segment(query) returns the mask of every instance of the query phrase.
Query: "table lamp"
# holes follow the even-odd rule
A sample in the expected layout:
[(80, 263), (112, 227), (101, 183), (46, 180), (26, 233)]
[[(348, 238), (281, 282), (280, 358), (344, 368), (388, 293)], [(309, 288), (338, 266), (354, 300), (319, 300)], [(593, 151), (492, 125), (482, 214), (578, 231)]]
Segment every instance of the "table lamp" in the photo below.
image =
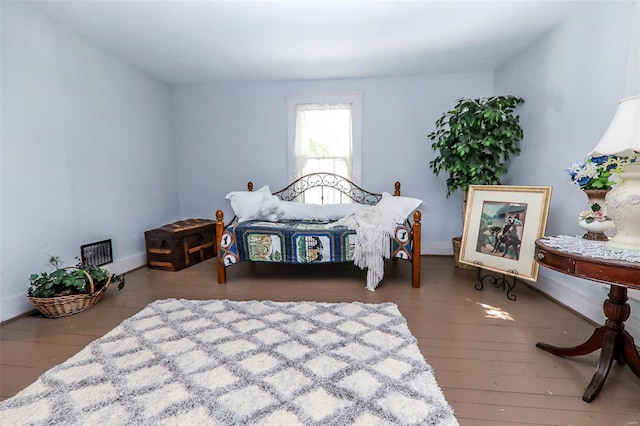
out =
[(632, 27), (632, 38), (629, 50), (625, 92), (631, 95), (620, 100), (616, 112), (609, 126), (599, 142), (588, 156), (614, 155), (624, 157), (635, 158), (636, 162), (625, 165), (620, 176), (621, 182), (608, 192), (606, 197), (607, 213), (614, 221), (617, 231), (614, 237), (605, 243), (606, 247), (615, 250), (627, 250), (640, 251), (640, 61), (639, 57), (640, 45), (640, 2), (634, 2), (634, 11)]
[(604, 244), (608, 248), (618, 250), (640, 250), (640, 156), (637, 155), (640, 151), (640, 95), (621, 99), (613, 119), (603, 137), (590, 154), (590, 156), (612, 155), (638, 158), (634, 163), (626, 164), (620, 174), (621, 182), (606, 194), (607, 214), (612, 218), (617, 230), (616, 235)]

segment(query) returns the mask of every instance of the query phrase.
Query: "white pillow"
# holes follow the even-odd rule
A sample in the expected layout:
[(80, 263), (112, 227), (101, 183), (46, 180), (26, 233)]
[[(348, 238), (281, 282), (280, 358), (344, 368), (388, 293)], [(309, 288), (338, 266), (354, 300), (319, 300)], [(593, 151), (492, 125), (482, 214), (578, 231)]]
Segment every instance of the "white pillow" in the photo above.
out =
[(394, 219), (395, 223), (402, 224), (423, 202), (422, 200), (401, 196), (395, 196), (383, 191), (381, 200), (376, 205), (377, 208), (381, 209), (384, 214)]
[(258, 216), (256, 219), (269, 221), (274, 222), (281, 218), (283, 214), (283, 210), (280, 206), (281, 200), (277, 196), (269, 194), (265, 199), (261, 207), (258, 212)]
[(357, 210), (368, 208), (372, 206), (363, 205), (356, 203), (334, 204), (312, 204), (290, 201), (280, 201), (280, 208), (282, 211), (281, 219), (286, 220), (306, 220), (329, 221), (334, 221), (342, 218)]
[(261, 219), (260, 211), (263, 207), (264, 201), (271, 201), (272, 194), (269, 186), (266, 185), (255, 191), (234, 191), (227, 194), (225, 198), (229, 200), (232, 208), (239, 221), (244, 221), (257, 219)]
[(342, 218), (356, 211), (365, 209), (372, 208), (372, 206), (356, 203), (345, 203), (343, 204), (327, 204), (322, 206), (321, 209), (320, 220), (329, 221), (334, 221)]

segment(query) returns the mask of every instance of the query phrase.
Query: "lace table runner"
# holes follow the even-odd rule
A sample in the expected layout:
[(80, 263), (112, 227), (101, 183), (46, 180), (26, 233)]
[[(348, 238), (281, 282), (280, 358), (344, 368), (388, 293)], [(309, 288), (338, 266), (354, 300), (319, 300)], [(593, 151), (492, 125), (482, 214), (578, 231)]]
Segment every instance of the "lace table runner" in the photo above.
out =
[(584, 239), (580, 236), (576, 236), (560, 235), (561, 236), (545, 237), (542, 240), (546, 246), (555, 248), (568, 253), (574, 253), (589, 257), (605, 259), (622, 260), (629, 262), (640, 262), (640, 251), (620, 250), (613, 250), (605, 247), (605, 242)]

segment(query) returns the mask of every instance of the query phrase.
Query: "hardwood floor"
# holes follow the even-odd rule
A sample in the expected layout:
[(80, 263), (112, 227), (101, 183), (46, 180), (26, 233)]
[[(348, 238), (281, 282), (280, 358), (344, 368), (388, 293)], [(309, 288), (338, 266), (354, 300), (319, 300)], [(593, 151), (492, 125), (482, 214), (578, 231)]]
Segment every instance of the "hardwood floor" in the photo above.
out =
[(627, 426), (640, 424), (640, 380), (626, 366), (614, 365), (601, 393), (592, 403), (582, 402), (582, 393), (593, 375), (599, 351), (583, 357), (562, 358), (551, 355), (535, 347), (538, 341), (564, 346), (580, 344), (590, 336), (594, 325), (519, 281), (516, 288), (517, 301), (509, 301), (502, 290), (489, 287), (480, 292), (474, 289), (476, 272), (454, 268), (452, 257), (425, 255), (422, 259), (422, 287), (416, 290), (410, 286), (410, 263), (388, 264), (383, 282), (375, 292), (364, 290), (365, 274), (350, 264), (302, 266), (257, 265), (254, 272), (248, 264), (239, 264), (229, 268), (227, 285), (218, 285), (215, 276), (215, 258), (178, 272), (167, 272), (141, 268), (127, 274), (127, 284), (123, 292), (111, 287), (102, 301), (87, 311), (65, 318), (47, 319), (35, 314), (12, 320), (0, 326), (0, 397), (5, 400), (33, 382), (43, 372), (80, 351), (85, 345), (104, 334), (154, 300), (170, 298), (292, 301), (311, 300), (326, 302), (360, 301), (368, 303), (395, 302), (407, 320), (425, 358), (435, 371), (436, 378), (450, 404), (455, 408), (460, 425), (589, 425)]

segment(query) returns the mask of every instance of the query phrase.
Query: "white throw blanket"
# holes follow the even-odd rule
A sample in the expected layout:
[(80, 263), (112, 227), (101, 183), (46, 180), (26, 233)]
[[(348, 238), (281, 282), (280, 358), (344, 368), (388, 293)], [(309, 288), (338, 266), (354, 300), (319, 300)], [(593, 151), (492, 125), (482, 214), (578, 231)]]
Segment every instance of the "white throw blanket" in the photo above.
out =
[(390, 242), (396, 228), (394, 220), (375, 206), (371, 206), (354, 212), (333, 223), (334, 226), (344, 226), (351, 230), (355, 230), (357, 235), (354, 254), (354, 264), (362, 269), (367, 268), (367, 283), (366, 288), (373, 292), (383, 278), (384, 272), (384, 260), (390, 258)]

